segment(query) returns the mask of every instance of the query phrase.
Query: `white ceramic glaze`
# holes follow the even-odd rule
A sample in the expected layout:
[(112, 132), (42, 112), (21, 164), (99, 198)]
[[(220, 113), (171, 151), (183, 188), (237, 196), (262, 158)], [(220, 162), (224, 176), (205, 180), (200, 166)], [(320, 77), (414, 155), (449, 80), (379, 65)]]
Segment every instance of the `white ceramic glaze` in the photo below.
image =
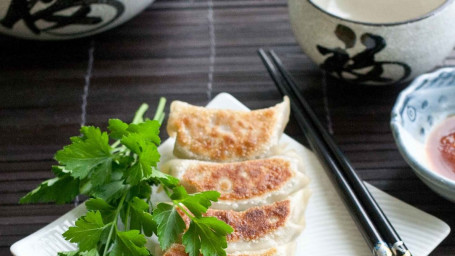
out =
[[(311, 180), (310, 187), (312, 194), (306, 212), (306, 228), (296, 241), (297, 245), (295, 256), (306, 256), (310, 255), (325, 256), (371, 256), (371, 252), (336, 192), (316, 157), (306, 148), (288, 136), (282, 135), (280, 142), (303, 158), (305, 165), (305, 171)], [(369, 190), (410, 249), (415, 256), (426, 256), (450, 233), (450, 228), (446, 223), (367, 184)], [(69, 226), (73, 224), (76, 218), (84, 214), (85, 207), (81, 205), (35, 233), (15, 243), (11, 248), (13, 255), (20, 256), (54, 256), (58, 251), (75, 249), (74, 245), (64, 240), (61, 235)], [(248, 110), (245, 106), (229, 94), (221, 93), (208, 104), (207, 108), (223, 109)], [(159, 148), (162, 163), (174, 158), (172, 152), (175, 141), (171, 138), (163, 143)]]
[(447, 199), (455, 202), (455, 180), (452, 180), (432, 170), (432, 166), (429, 161), (425, 147), (426, 141), (432, 129), (447, 117), (455, 114), (455, 68), (444, 68), (431, 73), (419, 76), (413, 83), (400, 94), (392, 111), (391, 126), (395, 140), (400, 151), (404, 158), (423, 182), (436, 192)]
[(32, 4), (25, 0), (0, 0), (0, 32), (6, 34), (22, 38), (44, 40), (62, 40), (83, 37), (95, 34), (109, 29), (119, 25), (127, 21), (146, 8), (146, 7), (155, 0), (53, 0), (39, 0)]
[(314, 4), (318, 6), (322, 9), (334, 15), (345, 19), (363, 22), (374, 23), (393, 23), (416, 19), (430, 13), (442, 5), (447, 0), (363, 0), (312, 0)]
[[(289, 11), (291, 24), (296, 38), (303, 50), (309, 57), (329, 74), (352, 83), (379, 85), (392, 84), (409, 80), (441, 64), (444, 59), (452, 50), (455, 43), (455, 7), (454, 0), (446, 0), (441, 4), (440, 0), (431, 0), (433, 6), (426, 11), (420, 12), (421, 16), (414, 13), (409, 20), (399, 20), (390, 18), (387, 22), (379, 23), (365, 22), (351, 16), (347, 17), (335, 16), (341, 13), (332, 13), (319, 7), (313, 0), (289, 0)], [(395, 11), (403, 10), (400, 14), (409, 13), (408, 9), (403, 7), (387, 12), (391, 14)], [(399, 6), (398, 1), (388, 0), (382, 0), (375, 3), (394, 3), (394, 6)], [(327, 4), (329, 0), (317, 0), (320, 5)], [(349, 12), (345, 8), (350, 6), (346, 4), (343, 13)], [(365, 11), (355, 9), (352, 13)], [(425, 0), (412, 0), (418, 3)], [(336, 0), (342, 2), (350, 2), (347, 0)], [(374, 0), (365, 0), (366, 3)], [(351, 0), (355, 2), (363, 0)]]

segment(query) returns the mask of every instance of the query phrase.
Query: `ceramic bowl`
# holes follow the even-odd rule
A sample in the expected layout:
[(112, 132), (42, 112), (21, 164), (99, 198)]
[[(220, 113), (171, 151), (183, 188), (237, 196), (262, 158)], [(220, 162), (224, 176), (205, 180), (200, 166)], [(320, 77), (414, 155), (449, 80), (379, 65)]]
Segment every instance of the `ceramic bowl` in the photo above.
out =
[(31, 1), (27, 0), (0, 0), (0, 32), (6, 34), (22, 38), (44, 40), (57, 40), (70, 39), (88, 36), (104, 31), (119, 25), (127, 21), (146, 8), (146, 7), (155, 0), (35, 0)]
[(407, 81), (418, 75), (430, 70), (443, 61), (445, 57), (449, 55), (455, 44), (455, 7), (454, 0), (352, 0), (348, 1), (326, 0), (289, 0), (289, 15), (294, 34), (298, 42), (306, 54), (317, 64), (329, 74), (351, 83), (375, 85), (381, 85), (392, 84)]
[(420, 179), (433, 190), (450, 201), (455, 202), (455, 181), (445, 177), (433, 171), (428, 159), (425, 148), (426, 141), (432, 128), (449, 116), (455, 115), (455, 68), (445, 68), (428, 74), (422, 75), (415, 79), (408, 88), (401, 92), (392, 111), (391, 126), (394, 137), (399, 150), (405, 159)]

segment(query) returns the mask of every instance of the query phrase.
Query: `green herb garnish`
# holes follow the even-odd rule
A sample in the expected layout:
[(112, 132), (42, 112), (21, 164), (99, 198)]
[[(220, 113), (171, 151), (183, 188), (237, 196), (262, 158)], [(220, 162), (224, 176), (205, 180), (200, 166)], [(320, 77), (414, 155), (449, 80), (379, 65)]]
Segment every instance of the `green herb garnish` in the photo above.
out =
[[(202, 216), (215, 200), (216, 202), (221, 194), (215, 191), (188, 194), (176, 178), (161, 172), (157, 168), (160, 156), (157, 148), (161, 142), (159, 135), (159, 130), (164, 117), (165, 98), (161, 98), (153, 121), (143, 117), (148, 108), (145, 103), (138, 109), (132, 123), (128, 124), (118, 119), (109, 119), (108, 132), (102, 132), (100, 128), (89, 126), (82, 127), (80, 131), (82, 135), (70, 138), (72, 143), (56, 153), (55, 159), (60, 164), (51, 168), (56, 177), (45, 181), (21, 199), (20, 203), (52, 202), (61, 203), (69, 203), (80, 193), (91, 197), (85, 202), (88, 212), (62, 235), (69, 241), (78, 244), (79, 250), (71, 252), (62, 252), (58, 255), (75, 256), (146, 256), (151, 254), (145, 246), (147, 236), (157, 235), (161, 248), (166, 251), (173, 243), (182, 242), (190, 256), (226, 255), (224, 250), (227, 246), (226, 235), (234, 231), (230, 226), (215, 218)], [(160, 185), (171, 199), (169, 203), (160, 202), (154, 209), (151, 200), (151, 185)], [(181, 214), (186, 215), (190, 222), (189, 228), (185, 231), (186, 226)]]

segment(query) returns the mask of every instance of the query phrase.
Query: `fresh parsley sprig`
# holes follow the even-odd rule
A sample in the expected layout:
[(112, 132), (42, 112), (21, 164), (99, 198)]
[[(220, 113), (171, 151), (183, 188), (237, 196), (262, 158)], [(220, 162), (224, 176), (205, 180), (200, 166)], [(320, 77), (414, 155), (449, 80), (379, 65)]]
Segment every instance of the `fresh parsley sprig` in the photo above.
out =
[[(80, 193), (91, 197), (85, 203), (88, 213), (77, 220), (63, 235), (69, 241), (78, 244), (78, 251), (58, 253), (63, 256), (146, 256), (152, 254), (146, 247), (146, 237), (157, 235), (161, 248), (166, 251), (173, 243), (184, 243), (187, 252), (190, 256), (209, 255), (225, 256), (226, 236), (234, 230), (229, 225), (213, 217), (203, 217), (213, 202), (218, 200), (220, 194), (215, 191), (210, 191), (193, 194), (189, 194), (176, 178), (161, 172), (156, 168), (161, 156), (157, 148), (161, 142), (159, 135), (159, 130), (164, 117), (165, 98), (161, 98), (153, 120), (144, 117), (149, 106), (144, 103), (137, 111), (132, 123), (128, 124), (118, 119), (109, 119), (108, 132), (102, 132), (100, 128), (89, 126), (81, 127), (81, 136), (71, 137), (71, 144), (58, 151), (55, 155), (55, 160), (60, 164), (52, 167), (55, 177), (45, 181), (21, 199), (20, 203), (50, 202), (63, 203), (71, 202)], [(169, 197), (171, 202), (151, 202), (151, 185), (160, 185)], [(189, 227), (185, 223), (184, 218), (189, 220)]]

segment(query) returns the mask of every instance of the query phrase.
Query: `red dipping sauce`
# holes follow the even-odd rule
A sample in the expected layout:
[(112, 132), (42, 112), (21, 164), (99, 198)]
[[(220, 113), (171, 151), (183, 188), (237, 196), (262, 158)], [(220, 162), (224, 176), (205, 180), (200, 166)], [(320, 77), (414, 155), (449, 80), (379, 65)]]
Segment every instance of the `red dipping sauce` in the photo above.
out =
[(426, 149), (429, 161), (432, 168), (431, 169), (447, 178), (451, 179), (455, 181), (455, 116), (453, 116), (448, 118), (442, 122), (432, 130), (427, 140)]

